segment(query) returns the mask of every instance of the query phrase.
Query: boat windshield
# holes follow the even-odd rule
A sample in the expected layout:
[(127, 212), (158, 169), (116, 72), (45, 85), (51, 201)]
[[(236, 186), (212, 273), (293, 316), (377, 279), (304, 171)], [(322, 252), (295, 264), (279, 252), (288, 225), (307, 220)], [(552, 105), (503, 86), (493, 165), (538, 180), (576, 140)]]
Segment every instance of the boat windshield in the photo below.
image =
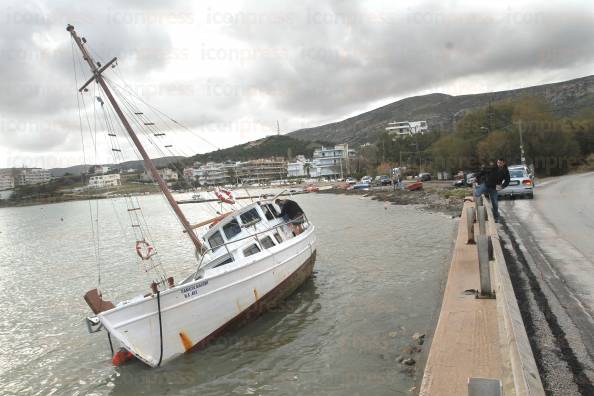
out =
[(222, 246), (224, 243), (224, 241), (220, 232), (221, 231), (216, 231), (213, 235), (208, 238), (208, 241), (211, 248), (214, 253), (216, 251), (218, 247)]
[(223, 226), (223, 230), (228, 241), (229, 240), (230, 240), (240, 233), (241, 233), (241, 227), (238, 222), (237, 218), (233, 218), (231, 221)]
[(262, 220), (258, 213), (256, 208), (253, 208), (245, 212), (240, 215), (241, 221), (243, 225), (252, 225)]
[(272, 220), (277, 217), (278, 217), (278, 213), (276, 209), (272, 204), (268, 203), (266, 204), (262, 204), (261, 206), (262, 210), (264, 213), (267, 220)]

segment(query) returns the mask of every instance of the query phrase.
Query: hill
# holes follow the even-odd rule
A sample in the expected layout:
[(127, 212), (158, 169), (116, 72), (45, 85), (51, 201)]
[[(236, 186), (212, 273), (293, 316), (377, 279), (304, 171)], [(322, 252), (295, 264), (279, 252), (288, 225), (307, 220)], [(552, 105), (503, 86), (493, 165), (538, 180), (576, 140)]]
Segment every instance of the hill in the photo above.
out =
[(192, 161), (205, 162), (244, 161), (262, 158), (277, 157), (287, 157), (289, 152), (291, 156), (304, 155), (311, 158), (314, 149), (322, 145), (316, 138), (311, 141), (300, 140), (286, 135), (274, 135), (265, 138), (228, 148), (219, 150), (204, 154), (199, 154), (192, 157)]
[[(49, 169), (50, 173), (55, 177), (61, 177), (68, 173), (72, 175), (78, 176), (87, 171), (91, 165), (76, 165), (71, 167), (61, 168), (55, 168)], [(143, 160), (135, 160), (133, 161), (128, 161), (124, 162), (119, 165), (113, 164), (100, 164), (111, 167), (119, 166), (123, 169), (134, 169), (140, 171), (144, 170)], [(185, 157), (177, 156), (171, 156), (169, 157), (156, 158), (152, 160), (158, 168), (163, 167), (175, 162), (186, 159)]]
[(306, 141), (322, 140), (334, 143), (343, 143), (360, 144), (376, 141), (378, 136), (391, 121), (405, 121), (426, 120), (431, 131), (449, 131), (453, 129), (455, 122), (462, 118), (467, 112), (486, 106), (493, 102), (510, 99), (517, 99), (524, 96), (540, 97), (550, 104), (556, 116), (574, 116), (585, 108), (594, 106), (594, 75), (567, 81), (511, 90), (469, 95), (463, 95), (455, 96), (438, 93), (412, 97), (400, 100), (371, 111), (337, 122), (316, 127), (297, 130), (288, 134), (289, 136)]

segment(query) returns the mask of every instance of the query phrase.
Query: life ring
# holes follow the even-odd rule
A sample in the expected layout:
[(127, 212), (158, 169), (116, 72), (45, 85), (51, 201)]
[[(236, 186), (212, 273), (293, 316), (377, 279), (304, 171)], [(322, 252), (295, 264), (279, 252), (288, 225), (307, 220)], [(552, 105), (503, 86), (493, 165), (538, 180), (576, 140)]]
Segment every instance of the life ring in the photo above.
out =
[(136, 252), (139, 257), (143, 260), (147, 260), (151, 258), (152, 256), (156, 254), (156, 251), (152, 245), (151, 245), (147, 242), (143, 240), (136, 242)]
[(221, 189), (217, 188), (215, 192), (216, 197), (222, 202), (229, 204), (235, 204), (235, 200), (231, 191), (225, 189)]

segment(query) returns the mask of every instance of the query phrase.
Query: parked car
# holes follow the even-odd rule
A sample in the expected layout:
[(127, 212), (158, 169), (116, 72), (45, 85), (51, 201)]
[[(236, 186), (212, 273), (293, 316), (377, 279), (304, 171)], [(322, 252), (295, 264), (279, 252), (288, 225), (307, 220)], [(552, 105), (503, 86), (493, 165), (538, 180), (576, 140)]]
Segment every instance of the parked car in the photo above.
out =
[(455, 180), (453, 183), (454, 187), (471, 187), (476, 180), (477, 172), (462, 172), (462, 175), (458, 175), (459, 179)]
[(385, 175), (380, 175), (382, 176), (379, 176), (375, 179), (378, 179), (378, 183), (380, 186), (384, 186), (391, 185), (392, 183), (392, 181), (389, 176)]
[(347, 178), (346, 178), (345, 182), (349, 184), (355, 184), (357, 183), (356, 179), (352, 178), (353, 177), (349, 177)]
[(506, 188), (498, 191), (498, 195), (501, 197), (506, 197), (523, 196), (532, 199), (534, 196), (533, 189), (534, 191), (534, 185), (533, 178), (529, 172), (527, 167), (521, 165), (519, 166), (512, 166), (508, 167), (510, 175), (510, 183)]
[(509, 171), (519, 169), (524, 170), (526, 174), (528, 174), (534, 185), (534, 176), (532, 172), (527, 165), (511, 165), (507, 167)]
[(371, 184), (373, 179), (372, 178), (371, 176), (365, 176), (361, 178), (360, 183), (362, 183)]
[(369, 183), (365, 183), (361, 182), (352, 186), (352, 189), (357, 190), (368, 190), (371, 186), (371, 184)]
[(431, 180), (431, 174), (429, 173), (419, 173), (418, 177), (417, 175), (417, 180), (422, 181), (427, 181)]

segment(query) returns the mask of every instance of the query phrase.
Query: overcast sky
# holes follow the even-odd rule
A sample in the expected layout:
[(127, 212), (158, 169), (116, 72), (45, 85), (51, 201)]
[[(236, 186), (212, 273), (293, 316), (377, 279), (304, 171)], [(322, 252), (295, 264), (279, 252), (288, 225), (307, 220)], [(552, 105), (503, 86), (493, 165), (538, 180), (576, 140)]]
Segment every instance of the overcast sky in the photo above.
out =
[[(0, 88), (0, 167), (17, 166), (59, 167), (83, 163), (71, 40), (64, 27), (70, 22), (88, 41), (89, 48), (104, 62), (118, 56), (117, 72), (136, 93), (167, 114), (201, 135), (209, 144), (188, 133), (172, 131), (168, 137), (181, 154), (191, 154), (234, 145), (275, 133), (278, 119), (282, 133), (338, 120), (408, 96), (436, 92), (456, 95), (508, 89), (575, 78), (593, 74), (594, 10), (590, 1), (512, 1), (328, 1), (189, 1), (105, 0), (98, 2), (57, 0), (48, 1), (3, 1), (0, 11)], [(97, 157), (86, 139), (87, 162), (111, 162), (104, 138), (97, 138)], [(86, 70), (77, 76), (79, 86), (90, 76)], [(79, 52), (74, 52), (76, 65), (81, 62)]]

